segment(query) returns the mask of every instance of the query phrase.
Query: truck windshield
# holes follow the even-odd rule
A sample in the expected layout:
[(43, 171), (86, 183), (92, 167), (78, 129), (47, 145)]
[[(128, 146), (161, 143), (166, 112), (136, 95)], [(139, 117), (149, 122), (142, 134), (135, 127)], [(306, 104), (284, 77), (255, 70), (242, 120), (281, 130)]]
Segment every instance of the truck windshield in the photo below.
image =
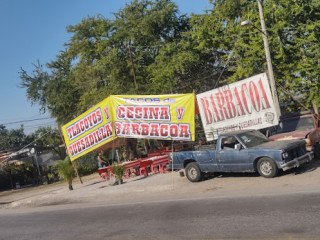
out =
[(253, 147), (259, 145), (263, 143), (271, 141), (268, 138), (260, 132), (258, 131), (250, 131), (252, 132), (247, 132), (240, 134), (238, 134), (239, 139), (240, 138), (247, 148)]
[(309, 130), (315, 128), (315, 124), (313, 119), (310, 115), (310, 117), (301, 117), (289, 119), (284, 120), (279, 123), (277, 130), (277, 134), (280, 133), (285, 133), (294, 131), (299, 130)]

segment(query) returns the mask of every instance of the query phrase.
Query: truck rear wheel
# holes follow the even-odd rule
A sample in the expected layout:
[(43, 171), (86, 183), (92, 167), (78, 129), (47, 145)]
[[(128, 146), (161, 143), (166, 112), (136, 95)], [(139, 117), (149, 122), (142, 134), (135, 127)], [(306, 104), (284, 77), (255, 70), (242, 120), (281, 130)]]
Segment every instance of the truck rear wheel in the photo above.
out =
[(197, 182), (201, 180), (202, 176), (202, 173), (197, 163), (193, 162), (189, 163), (186, 167), (186, 175), (189, 181), (193, 182)]
[(278, 172), (278, 168), (274, 161), (275, 160), (273, 160), (269, 158), (262, 158), (258, 161), (257, 165), (257, 169), (260, 175), (266, 178), (272, 178), (276, 176)]

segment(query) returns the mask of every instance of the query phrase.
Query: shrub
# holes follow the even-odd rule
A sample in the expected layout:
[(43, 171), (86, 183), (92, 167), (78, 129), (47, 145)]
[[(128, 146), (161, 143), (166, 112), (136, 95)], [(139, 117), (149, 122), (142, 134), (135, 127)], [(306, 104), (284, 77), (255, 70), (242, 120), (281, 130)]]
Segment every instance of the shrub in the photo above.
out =
[(118, 178), (121, 183), (121, 181), (125, 171), (125, 166), (123, 165), (113, 165), (113, 172)]
[(73, 190), (72, 183), (73, 177), (75, 176), (75, 172), (70, 160), (67, 156), (65, 160), (59, 160), (55, 165), (56, 169), (57, 167), (58, 174), (60, 178), (65, 180), (68, 184), (69, 186), (69, 190)]

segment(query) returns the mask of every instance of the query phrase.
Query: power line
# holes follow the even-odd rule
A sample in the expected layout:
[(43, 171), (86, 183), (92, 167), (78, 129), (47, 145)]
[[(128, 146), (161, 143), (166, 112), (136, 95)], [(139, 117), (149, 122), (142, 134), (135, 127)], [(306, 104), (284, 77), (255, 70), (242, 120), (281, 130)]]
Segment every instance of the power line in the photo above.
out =
[(21, 116), (17, 117), (4, 118), (0, 118), (0, 121), (9, 121), (28, 120), (31, 118), (31, 119), (41, 117), (39, 116), (45, 117), (48, 115), (42, 114), (40, 112), (40, 114), (29, 116), (23, 116), (25, 117)]
[(43, 118), (39, 118), (27, 120), (18, 121), (14, 122), (0, 123), (2, 125), (7, 125), (16, 124), (28, 122), (38, 121), (40, 120), (51, 119), (51, 117), (47, 117)]

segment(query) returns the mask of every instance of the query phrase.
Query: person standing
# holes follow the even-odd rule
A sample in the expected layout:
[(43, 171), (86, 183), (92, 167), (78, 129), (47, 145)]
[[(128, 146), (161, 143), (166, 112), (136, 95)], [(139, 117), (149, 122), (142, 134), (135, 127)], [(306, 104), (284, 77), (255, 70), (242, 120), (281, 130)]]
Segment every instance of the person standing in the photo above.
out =
[(105, 167), (109, 165), (108, 162), (103, 159), (102, 154), (103, 153), (99, 152), (98, 157), (98, 167), (101, 168)]

